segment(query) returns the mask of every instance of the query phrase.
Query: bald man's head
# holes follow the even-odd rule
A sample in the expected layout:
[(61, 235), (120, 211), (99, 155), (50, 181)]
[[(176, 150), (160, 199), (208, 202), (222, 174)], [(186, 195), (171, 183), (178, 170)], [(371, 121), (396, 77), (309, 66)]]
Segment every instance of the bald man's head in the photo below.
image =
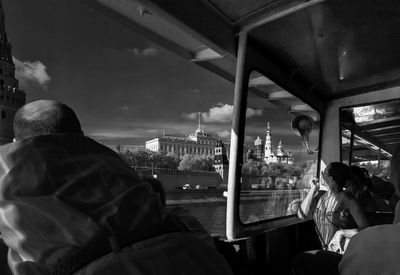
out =
[(82, 134), (81, 125), (74, 111), (65, 104), (50, 100), (39, 100), (27, 104), (20, 108), (17, 112), (14, 119), (14, 133), (16, 140), (20, 140), (29, 137), (41, 135), (61, 134), (70, 133)]

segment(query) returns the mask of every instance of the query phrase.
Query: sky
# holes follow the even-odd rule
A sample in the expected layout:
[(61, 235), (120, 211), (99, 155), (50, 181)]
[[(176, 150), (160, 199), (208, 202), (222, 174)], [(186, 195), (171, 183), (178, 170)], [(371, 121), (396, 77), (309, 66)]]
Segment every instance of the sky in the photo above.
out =
[[(17, 78), (20, 82), (20, 89), (25, 91), (28, 102), (40, 99), (54, 99), (65, 103), (74, 109), (80, 119), (85, 134), (107, 145), (144, 145), (145, 141), (161, 135), (164, 130), (166, 134), (187, 135), (198, 128), (197, 113), (201, 112), (203, 129), (214, 136), (229, 139), (233, 106), (233, 84), (210, 72), (177, 56), (140, 36), (123, 26), (81, 4), (77, 1), (67, 0), (2, 0), (5, 11), (6, 29), (11, 43)], [(266, 120), (261, 110), (248, 108), (248, 120), (254, 119), (254, 124), (246, 129), (247, 140), (265, 135)], [(299, 147), (298, 138), (293, 135), (289, 124), (281, 125), (277, 116), (271, 115), (269, 119), (276, 134), (280, 134), (275, 143), (282, 138), (289, 148)]]

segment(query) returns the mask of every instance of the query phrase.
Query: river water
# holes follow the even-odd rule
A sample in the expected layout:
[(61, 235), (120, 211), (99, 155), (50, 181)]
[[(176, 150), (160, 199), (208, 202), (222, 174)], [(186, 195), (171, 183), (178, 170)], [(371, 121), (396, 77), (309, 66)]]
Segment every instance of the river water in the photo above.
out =
[[(288, 190), (279, 192), (274, 191), (266, 192), (252, 192), (241, 194), (241, 200), (239, 210), (240, 219), (243, 223), (247, 223), (289, 215), (293, 215), (297, 210), (298, 203), (304, 198), (306, 191), (290, 191)], [(171, 205), (178, 205), (190, 211), (192, 215), (196, 217), (211, 234), (215, 234), (225, 236), (226, 210), (226, 198), (218, 198), (216, 199), (212, 199), (199, 201), (194, 199), (192, 204), (187, 198), (182, 204), (175, 200)]]

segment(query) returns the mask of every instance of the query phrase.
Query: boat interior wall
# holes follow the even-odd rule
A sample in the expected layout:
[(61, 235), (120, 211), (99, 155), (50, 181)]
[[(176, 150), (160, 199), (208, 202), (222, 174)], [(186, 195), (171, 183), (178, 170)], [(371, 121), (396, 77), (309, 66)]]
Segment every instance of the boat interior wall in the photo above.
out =
[(314, 229), (315, 225), (313, 221), (307, 221), (283, 227), (278, 229), (265, 232), (249, 237), (232, 241), (224, 241), (216, 238), (216, 244), (218, 249), (225, 257), (230, 264), (235, 274), (273, 274), (278, 275), (291, 274), (290, 269), (290, 263), (296, 254), (305, 251), (319, 249), (320, 245)]

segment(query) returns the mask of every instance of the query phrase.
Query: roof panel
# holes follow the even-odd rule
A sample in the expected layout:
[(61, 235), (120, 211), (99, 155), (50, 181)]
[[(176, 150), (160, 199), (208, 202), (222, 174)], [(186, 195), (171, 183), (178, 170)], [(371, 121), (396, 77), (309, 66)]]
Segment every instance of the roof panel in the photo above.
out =
[(283, 0), (255, 0), (251, 1), (245, 0), (207, 0), (215, 7), (228, 18), (232, 21), (235, 21), (256, 11), (262, 8), (270, 8), (279, 3)]
[(373, 89), (378, 84), (392, 83), (400, 78), (398, 73), (393, 73), (400, 65), (400, 35), (400, 28), (396, 27), (400, 25), (400, 2), (391, 0), (379, 2), (379, 6), (375, 0), (335, 0), (324, 2), (268, 23), (255, 29), (251, 33), (252, 37), (276, 58), (277, 62), (287, 66), (298, 66), (304, 80), (320, 84), (316, 90), (319, 94), (329, 97), (336, 97), (363, 87)]

